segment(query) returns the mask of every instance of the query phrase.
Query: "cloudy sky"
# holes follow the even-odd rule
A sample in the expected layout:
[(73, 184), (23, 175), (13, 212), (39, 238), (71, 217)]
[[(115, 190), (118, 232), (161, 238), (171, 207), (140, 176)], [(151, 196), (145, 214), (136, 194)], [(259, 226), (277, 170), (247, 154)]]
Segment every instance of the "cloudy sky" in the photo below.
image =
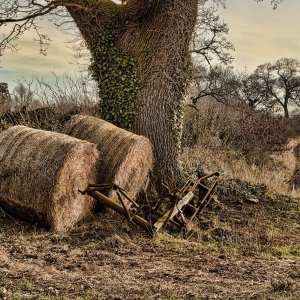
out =
[(236, 50), (233, 54), (235, 58), (233, 65), (239, 69), (243, 69), (246, 65), (248, 70), (252, 71), (260, 64), (267, 62), (271, 62), (283, 57), (297, 58), (300, 62), (300, 20), (299, 16), (300, 12), (300, 0), (284, 0), (275, 11), (270, 5), (270, 1), (266, 0), (262, 3), (257, 3), (252, 0), (227, 0), (227, 8), (222, 15), (223, 19), (229, 24), (230, 32), (229, 36), (230, 40), (234, 42)]
[[(268, 0), (263, 3), (257, 3), (252, 0), (227, 0), (227, 8), (221, 15), (224, 20), (229, 24), (230, 30), (229, 38), (235, 45), (236, 51), (232, 54), (235, 58), (233, 65), (238, 69), (242, 70), (246, 67), (251, 71), (258, 65), (267, 62), (271, 62), (282, 57), (291, 57), (300, 60), (300, 35), (299, 26), (300, 0), (286, 0), (279, 6), (277, 10), (273, 10)], [(23, 76), (29, 80), (33, 75), (46, 78), (53, 72), (59, 75), (65, 73), (73, 74), (77, 67), (71, 64), (73, 52), (64, 42), (69, 38), (57, 30), (44, 25), (45, 29), (53, 41), (47, 53), (47, 57), (39, 54), (39, 48), (37, 44), (32, 42), (33, 38), (30, 34), (25, 35), (20, 43), (22, 49), (19, 53), (12, 55), (8, 52), (0, 59), (0, 82), (8, 82), (11, 88), (15, 85), (15, 81)]]

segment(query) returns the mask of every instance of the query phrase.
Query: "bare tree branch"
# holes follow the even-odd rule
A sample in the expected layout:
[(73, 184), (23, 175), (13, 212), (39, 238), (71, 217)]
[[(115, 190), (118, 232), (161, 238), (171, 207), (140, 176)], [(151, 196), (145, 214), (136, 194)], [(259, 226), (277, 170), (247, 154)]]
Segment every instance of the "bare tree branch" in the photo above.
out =
[[(232, 43), (226, 39), (226, 35), (228, 34), (229, 30), (228, 25), (219, 18), (217, 6), (214, 6), (212, 2), (208, 0), (204, 0), (201, 5), (198, 17), (198, 20), (196, 25), (192, 42), (192, 47), (191, 52), (197, 56), (197, 59), (206, 61), (210, 66), (212, 60), (216, 59), (225, 64), (229, 64), (233, 59), (229, 51), (234, 51), (234, 47)], [(223, 2), (220, 4), (224, 4)]]
[[(0, 0), (0, 28), (4, 28), (3, 29), (0, 35), (0, 56), (3, 55), (5, 48), (15, 52), (19, 50), (17, 42), (20, 37), (27, 31), (31, 30), (35, 31), (36, 39), (34, 39), (40, 43), (40, 52), (44, 54), (51, 41), (47, 36), (41, 32), (37, 22), (44, 17), (48, 17), (59, 16), (61, 19), (54, 24), (59, 27), (66, 23), (71, 21), (70, 15), (66, 13), (66, 8), (70, 12), (79, 12), (95, 16), (96, 12), (99, 13), (99, 7), (118, 6), (112, 1), (102, 0), (98, 1), (70, 0), (45, 0), (41, 1), (33, 0), (7, 0), (9, 1)], [(108, 11), (104, 11), (105, 14)]]

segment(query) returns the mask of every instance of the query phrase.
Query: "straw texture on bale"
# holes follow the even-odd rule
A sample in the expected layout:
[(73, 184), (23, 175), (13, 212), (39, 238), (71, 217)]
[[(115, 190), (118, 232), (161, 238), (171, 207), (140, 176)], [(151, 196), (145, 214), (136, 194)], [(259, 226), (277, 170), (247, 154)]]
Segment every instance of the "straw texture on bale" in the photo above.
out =
[(99, 155), (96, 145), (62, 134), (34, 129), (23, 126), (14, 126), (0, 133), (0, 206), (14, 214), (25, 219), (41, 223), (55, 231), (64, 231), (71, 227), (78, 221), (91, 212), (94, 202), (90, 197), (81, 195), (78, 190), (84, 190), (95, 178), (96, 165)]
[[(152, 166), (153, 160), (152, 146), (150, 142), (147, 138), (132, 133), (117, 127), (110, 123), (99, 118), (82, 115), (74, 115), (66, 125), (65, 129), (65, 133), (70, 135), (96, 144), (100, 154), (100, 159), (98, 163), (98, 183), (113, 183), (122, 187), (129, 196), (134, 199), (145, 184), (147, 180), (148, 174)], [(114, 191), (109, 191), (108, 196), (116, 201), (117, 197)], [(128, 205), (130, 204), (125, 200)]]

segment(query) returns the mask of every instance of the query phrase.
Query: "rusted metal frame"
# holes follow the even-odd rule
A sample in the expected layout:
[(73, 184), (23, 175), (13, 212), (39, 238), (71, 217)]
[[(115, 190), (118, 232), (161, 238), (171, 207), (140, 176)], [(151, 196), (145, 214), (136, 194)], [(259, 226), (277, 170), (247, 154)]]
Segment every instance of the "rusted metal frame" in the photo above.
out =
[(189, 209), (194, 211), (192, 212), (195, 212), (196, 209), (197, 208), (189, 203), (185, 206)]
[(213, 192), (216, 186), (219, 181), (217, 179), (216, 181), (211, 188), (209, 188), (202, 183), (204, 180), (215, 176), (218, 178), (220, 176), (219, 172), (215, 172), (202, 177), (195, 181), (191, 180), (187, 181), (186, 185), (190, 184), (188, 185), (194, 184), (188, 190), (193, 192), (195, 191), (197, 187), (202, 186), (206, 191), (204, 198), (201, 201), (198, 208), (188, 203), (185, 205), (190, 207), (189, 208), (194, 210), (194, 212), (192, 216), (187, 220), (184, 215), (184, 213), (180, 210), (179, 212), (182, 219), (182, 225), (186, 227), (186, 229), (188, 229), (190, 225), (190, 224), (197, 215), (206, 208), (210, 201), (213, 194)]
[[(134, 215), (137, 214), (137, 211), (133, 211), (128, 207), (126, 205), (122, 197), (126, 195), (127, 196), (124, 192), (123, 194), (122, 191), (118, 189), (116, 191), (118, 198), (121, 203), (123, 208), (126, 213), (127, 217), (129, 221), (132, 221), (133, 215)], [(136, 208), (138, 209), (139, 207), (135, 202), (128, 197), (124, 197), (127, 199), (133, 201), (131, 202), (137, 206)], [(131, 213), (133, 214), (132, 216)]]
[(161, 218), (153, 225), (155, 232), (156, 233), (163, 228), (164, 228), (169, 221), (169, 220), (173, 219), (174, 216), (178, 214), (182, 207), (183, 207), (194, 197), (194, 193), (193, 192), (189, 192), (173, 207)]
[[(101, 193), (97, 191), (90, 191), (86, 193), (98, 201), (102, 204), (107, 206), (119, 213), (127, 217), (127, 215), (126, 211), (122, 205), (120, 205)], [(133, 214), (131, 221), (151, 232), (153, 227), (152, 224), (141, 217), (135, 214), (134, 216)]]
[(83, 192), (94, 191), (100, 191), (108, 189), (112, 189), (116, 191), (119, 191), (122, 195), (123, 196), (136, 207), (138, 208), (139, 206), (137, 203), (126, 194), (124, 189), (119, 186), (115, 184), (89, 184), (88, 188)]
[(191, 183), (194, 183), (194, 180), (192, 179), (188, 179), (187, 181), (180, 190), (181, 195), (182, 195), (189, 190)]
[(174, 194), (173, 190), (175, 189), (170, 189), (162, 180), (161, 185), (166, 188), (169, 196), (173, 196), (177, 193), (180, 191), (176, 188), (175, 187), (176, 192)]
[(208, 191), (209, 191), (209, 187), (206, 186), (200, 182), (200, 183), (197, 184), (197, 187), (199, 187), (199, 186), (203, 188)]
[(176, 221), (175, 219), (176, 215), (174, 218), (169, 220), (169, 222), (180, 229), (184, 226), (183, 225), (181, 221), (182, 220), (177, 219)]
[(91, 191), (101, 191), (113, 188), (111, 184), (89, 184), (89, 186), (83, 191), (79, 190), (80, 193), (85, 194)]
[[(141, 208), (132, 198), (128, 196), (124, 189), (116, 185), (114, 185), (116, 192), (118, 196), (118, 198), (127, 214), (127, 217), (129, 221), (132, 221), (133, 215), (135, 215)], [(136, 209), (135, 211), (131, 211), (125, 204), (122, 197), (126, 198), (128, 201), (134, 205)], [(131, 214), (132, 212), (133, 214), (132, 216)]]
[(190, 192), (188, 191), (194, 192), (196, 188), (200, 185), (208, 189), (205, 185), (202, 184), (202, 183), (204, 180), (215, 176), (218, 177), (220, 176), (220, 174), (219, 172), (215, 172), (210, 174), (209, 174), (202, 177), (196, 180), (190, 179), (187, 182), (183, 187), (182, 189), (183, 191), (181, 192)]
[(89, 184), (89, 186), (87, 187), (92, 188), (99, 188), (99, 190), (111, 189), (113, 186), (112, 184)]
[[(175, 189), (177, 190), (176, 193), (173, 193), (171, 189), (165, 184), (162, 181), (162, 185), (168, 190), (169, 197), (172, 198), (177, 198), (177, 202), (178, 201), (182, 198), (184, 193), (188, 190), (190, 185), (192, 181), (192, 179), (189, 179), (182, 187), (181, 189)], [(164, 198), (160, 198), (160, 201), (157, 202), (153, 209), (153, 211), (157, 211), (163, 202), (164, 200)]]
[[(204, 210), (209, 203), (213, 192), (218, 182), (218, 179), (211, 188), (209, 188), (202, 184), (203, 181), (214, 176), (219, 177), (220, 173), (217, 172), (209, 174), (196, 180), (189, 179), (183, 186), (181, 189), (177, 189), (174, 193), (167, 186), (170, 196), (178, 200), (178, 202), (161, 218), (153, 225), (135, 213), (131, 217), (129, 209), (126, 206), (122, 197), (124, 197), (138, 208), (140, 206), (130, 198), (122, 188), (114, 184), (92, 184), (83, 192), (88, 194), (103, 204), (111, 208), (121, 214), (125, 216), (128, 220), (133, 222), (152, 232), (156, 233), (167, 225), (168, 221), (180, 228), (184, 226), (188, 228), (188, 226), (191, 222), (200, 212)], [(192, 200), (194, 196), (194, 192), (199, 185), (207, 189), (208, 189), (198, 208), (190, 205), (194, 212), (192, 217), (187, 221), (181, 209)], [(116, 191), (118, 198), (122, 205), (120, 205), (98, 191), (106, 190), (104, 189), (112, 189)], [(179, 219), (178, 214), (179, 214), (182, 220)], [(177, 221), (173, 220), (177, 216)]]
[[(138, 204), (133, 201), (125, 192), (122, 188), (114, 184), (90, 184), (86, 190), (82, 192), (80, 191), (82, 193), (88, 194), (103, 204), (111, 208), (124, 215), (129, 221), (133, 221), (138, 224), (142, 226), (148, 230), (152, 225), (141, 217), (133, 215), (131, 217), (129, 209), (126, 206), (122, 197), (124, 197), (123, 196), (137, 207), (139, 207)], [(116, 203), (101, 193), (99, 192), (107, 189), (111, 189), (115, 190), (119, 200), (121, 202), (121, 206)], [(94, 193), (97, 192), (97, 194)], [(94, 196), (97, 195), (97, 197)], [(150, 224), (151, 226), (148, 225)]]
[(214, 192), (217, 185), (219, 181), (216, 181), (212, 187), (208, 197), (207, 198), (204, 204), (204, 201), (202, 207), (200, 207), (198, 213), (197, 211), (197, 215), (198, 215), (207, 207), (211, 200), (213, 195), (214, 195)]
[(186, 226), (187, 222), (187, 221), (182, 210), (179, 210), (179, 214), (182, 220), (181, 219), (182, 226)]
[(119, 190), (116, 190), (116, 193), (119, 200), (122, 205), (123, 208), (126, 214), (126, 216), (129, 221), (131, 221), (131, 217), (130, 213), (123, 200)]
[(207, 192), (205, 196), (201, 201), (199, 205), (199, 207), (197, 207), (194, 213), (189, 219), (186, 225), (188, 227), (195, 217), (202, 211), (206, 208), (210, 201), (213, 194), (212, 194), (215, 188), (219, 181), (217, 180)]
[(125, 189), (123, 189), (119, 187), (119, 189), (118, 189), (122, 196), (123, 196), (137, 208), (141, 207), (133, 200), (133, 199), (128, 196), (124, 190)]
[[(166, 224), (170, 221), (173, 211), (174, 213), (175, 207), (175, 206), (171, 208), (168, 212), (165, 219), (161, 219), (165, 217), (165, 215), (160, 219), (155, 222), (154, 227), (156, 228), (156, 224), (158, 224), (157, 226), (158, 226), (156, 231), (154, 232), (156, 233), (160, 230), (164, 228), (165, 228)], [(162, 223), (159, 223), (159, 220), (162, 220)]]
[[(189, 179), (183, 186), (180, 190), (178, 189), (176, 193), (172, 193), (170, 189), (166, 186), (168, 189), (170, 196), (181, 198), (175, 206), (170, 209), (167, 213), (154, 224), (155, 232), (156, 233), (167, 225), (168, 222), (174, 223), (178, 226), (184, 227), (183, 226), (187, 227), (197, 214), (199, 212), (199, 208), (192, 206), (194, 210), (194, 214), (192, 215), (191, 219), (187, 220), (186, 219), (181, 209), (191, 201), (193, 197), (189, 198), (189, 193), (192, 193), (194, 196), (194, 192), (199, 185), (203, 186), (207, 190), (206, 194), (204, 198), (201, 202), (203, 204), (217, 183), (217, 181), (211, 189), (202, 184), (203, 181), (214, 176), (219, 177), (219, 172), (215, 172), (202, 177), (197, 180)], [(173, 218), (180, 214), (182, 221), (177, 218), (180, 223), (174, 221)], [(188, 192), (184, 197), (183, 194), (187, 192)], [(189, 201), (185, 201), (187, 197)], [(208, 203), (204, 206), (206, 207)]]
[(204, 176), (200, 178), (199, 179), (198, 181), (199, 183), (206, 179), (210, 178), (214, 176), (219, 177), (220, 175), (220, 173), (219, 172), (215, 172)]
[(105, 187), (110, 188), (114, 185), (112, 184), (104, 183), (106, 184), (100, 183), (102, 184), (97, 183), (93, 183), (88, 185), (90, 186), (88, 187), (101, 187), (105, 188)]
[[(183, 197), (185, 192), (187, 192), (190, 188), (191, 183), (195, 182), (192, 180), (194, 179), (189, 179), (180, 189), (174, 188), (176, 189), (176, 193), (172, 192), (172, 188), (171, 190), (163, 181), (162, 184), (167, 190), (170, 198), (177, 198), (177, 202), (178, 201)], [(161, 198), (159, 202), (157, 202), (153, 209), (155, 211), (157, 211), (164, 200), (164, 198)]]

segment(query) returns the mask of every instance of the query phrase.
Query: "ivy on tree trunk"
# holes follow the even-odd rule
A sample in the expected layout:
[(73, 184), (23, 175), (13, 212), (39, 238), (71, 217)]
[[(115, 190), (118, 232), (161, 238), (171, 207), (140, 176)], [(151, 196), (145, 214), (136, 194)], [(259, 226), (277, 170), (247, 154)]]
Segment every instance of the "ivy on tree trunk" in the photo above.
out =
[(70, 12), (88, 45), (92, 55), (91, 71), (98, 82), (101, 99), (102, 117), (107, 120), (117, 125), (149, 138), (153, 145), (155, 161), (153, 178), (161, 180), (171, 185), (177, 185), (182, 180), (182, 172), (179, 160), (182, 120), (184, 109), (183, 97), (189, 78), (190, 63), (189, 46), (197, 16), (197, 0), (132, 0), (122, 7), (110, 1), (102, 0), (94, 7), (93, 11), (76, 8), (67, 8)]

